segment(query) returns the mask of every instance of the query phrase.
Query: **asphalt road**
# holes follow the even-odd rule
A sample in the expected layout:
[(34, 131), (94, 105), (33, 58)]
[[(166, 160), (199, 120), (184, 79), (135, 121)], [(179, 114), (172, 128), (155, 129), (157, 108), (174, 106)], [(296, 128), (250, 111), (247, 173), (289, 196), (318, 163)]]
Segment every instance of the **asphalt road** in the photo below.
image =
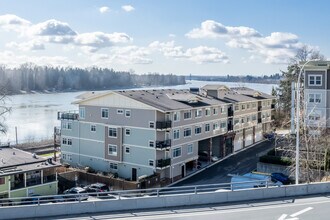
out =
[(258, 144), (243, 151), (236, 153), (214, 165), (206, 169), (201, 172), (171, 186), (180, 186), (197, 185), (210, 184), (225, 183), (229, 183), (231, 179), (227, 174), (238, 174), (242, 175), (249, 172), (254, 171), (257, 167), (258, 157), (257, 155), (261, 153), (269, 150), (275, 147), (272, 142), (266, 141)]
[(48, 220), (52, 219), (57, 220), (102, 220), (117, 219), (140, 220), (157, 219), (170, 220), (168, 219), (183, 220), (199, 219), (202, 220), (217, 220), (221, 219), (230, 220), (250, 220), (248, 219), (258, 220), (328, 220), (329, 216), (330, 196), (324, 195), (323, 196), (290, 198), (273, 200), (255, 201), (222, 205), (202, 206), (192, 206), (187, 208), (181, 207), (152, 210), (148, 210), (114, 213), (107, 213), (79, 215), (68, 217), (62, 217), (42, 218)]

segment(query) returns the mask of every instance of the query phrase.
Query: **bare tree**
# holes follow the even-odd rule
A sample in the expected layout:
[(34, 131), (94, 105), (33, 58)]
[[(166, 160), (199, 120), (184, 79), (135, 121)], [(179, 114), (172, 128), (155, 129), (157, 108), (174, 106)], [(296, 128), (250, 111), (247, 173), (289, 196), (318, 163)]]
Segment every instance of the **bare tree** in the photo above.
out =
[(6, 90), (4, 86), (0, 86), (0, 135), (6, 133), (7, 129), (6, 125), (5, 124), (5, 120), (8, 112), (9, 113), (11, 111), (11, 107), (10, 107), (6, 105), (6, 101), (8, 100)]

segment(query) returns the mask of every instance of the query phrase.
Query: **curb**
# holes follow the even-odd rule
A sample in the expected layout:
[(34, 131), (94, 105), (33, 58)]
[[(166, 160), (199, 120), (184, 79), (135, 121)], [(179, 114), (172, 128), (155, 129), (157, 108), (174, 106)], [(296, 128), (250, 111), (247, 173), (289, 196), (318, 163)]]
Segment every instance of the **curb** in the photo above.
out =
[(211, 167), (239, 153), (243, 152), (248, 149), (252, 148), (257, 145), (259, 144), (267, 141), (267, 139), (265, 139), (257, 142), (247, 147), (241, 149), (233, 153), (228, 155), (213, 163), (210, 163), (210, 164), (195, 172), (190, 174), (179, 180), (166, 186), (166, 187), (170, 187), (183, 181), (193, 176), (198, 174)]

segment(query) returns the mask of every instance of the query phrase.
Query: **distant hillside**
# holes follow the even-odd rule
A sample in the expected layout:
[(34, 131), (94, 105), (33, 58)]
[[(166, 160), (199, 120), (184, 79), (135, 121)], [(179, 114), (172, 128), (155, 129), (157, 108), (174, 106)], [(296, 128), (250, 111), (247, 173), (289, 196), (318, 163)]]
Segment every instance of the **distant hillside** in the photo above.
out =
[(280, 80), (282, 77), (283, 76), (278, 73), (268, 76), (267, 75), (261, 76), (254, 76), (250, 75), (242, 76), (233, 76), (229, 75), (225, 76), (195, 76), (197, 75), (186, 76), (186, 80), (190, 80), (209, 81), (214, 81), (229, 82), (233, 82), (252, 83), (257, 83), (274, 84), (278, 84)]
[(123, 71), (116, 71), (112, 69), (94, 67), (85, 69), (70, 67), (65, 68), (45, 66), (38, 66), (30, 64), (25, 64), (17, 68), (11, 69), (4, 66), (0, 66), (0, 86), (4, 86), (9, 94), (17, 94), (23, 92), (40, 91), (38, 92), (51, 91), (55, 92), (62, 91), (93, 90), (120, 89), (145, 86), (167, 86), (185, 84), (185, 77), (171, 74), (147, 73), (149, 74), (139, 75)]

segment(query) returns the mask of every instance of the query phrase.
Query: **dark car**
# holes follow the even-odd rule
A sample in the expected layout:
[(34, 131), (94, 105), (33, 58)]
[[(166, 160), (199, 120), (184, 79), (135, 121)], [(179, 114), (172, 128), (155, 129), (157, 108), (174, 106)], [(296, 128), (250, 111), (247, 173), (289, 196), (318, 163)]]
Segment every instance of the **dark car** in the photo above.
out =
[(64, 194), (66, 194), (65, 199), (68, 201), (77, 201), (87, 200), (89, 196), (86, 194), (87, 192), (86, 190), (80, 187), (73, 187), (69, 189), (64, 191)]
[(94, 195), (94, 193), (101, 193), (102, 194), (97, 194), (101, 196), (102, 195), (106, 195), (105, 192), (109, 192), (109, 188), (106, 184), (100, 183), (96, 183), (94, 184), (88, 185), (83, 188), (89, 193), (93, 193), (92, 195)]
[(198, 157), (199, 155), (198, 160), (203, 161), (209, 161), (209, 155), (207, 151), (201, 151), (203, 152), (199, 152), (198, 155)]
[(273, 182), (277, 181), (281, 182), (286, 185), (286, 184), (290, 184), (291, 182), (290, 178), (284, 174), (282, 173), (272, 173), (271, 176), (272, 181), (275, 181)]

